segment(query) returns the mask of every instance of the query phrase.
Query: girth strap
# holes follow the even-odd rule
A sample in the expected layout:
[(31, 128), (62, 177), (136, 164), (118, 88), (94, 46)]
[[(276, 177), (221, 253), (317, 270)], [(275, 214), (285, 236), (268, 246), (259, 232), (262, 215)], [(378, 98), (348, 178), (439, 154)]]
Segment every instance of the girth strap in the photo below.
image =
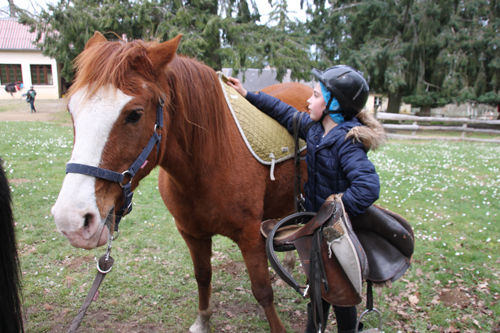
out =
[(310, 257), (309, 286), (309, 291), (315, 327), (317, 332), (324, 332), (326, 327), (326, 319), (324, 315), (322, 297), (322, 290), (321, 285), (327, 293), (329, 288), (321, 251), (322, 233), (322, 228), (318, 228), (313, 235)]

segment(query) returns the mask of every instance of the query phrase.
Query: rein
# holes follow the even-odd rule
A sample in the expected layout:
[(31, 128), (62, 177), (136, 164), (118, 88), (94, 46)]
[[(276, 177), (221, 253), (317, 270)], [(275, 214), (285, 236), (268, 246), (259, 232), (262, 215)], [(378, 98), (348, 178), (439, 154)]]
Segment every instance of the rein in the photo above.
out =
[[(156, 121), (153, 134), (148, 143), (139, 156), (133, 163), (132, 166), (122, 173), (117, 172), (97, 167), (75, 163), (68, 163), (66, 167), (66, 173), (78, 173), (118, 183), (122, 187), (124, 202), (122, 206), (115, 216), (114, 228), (110, 232), (109, 244), (106, 253), (101, 257), (97, 263), (97, 273), (92, 286), (83, 304), (79, 310), (77, 315), (73, 321), (68, 333), (76, 332), (81, 323), (86, 312), (92, 301), (97, 300), (99, 287), (107, 273), (111, 271), (114, 261), (110, 254), (112, 241), (117, 238), (112, 235), (114, 230), (119, 233), (119, 225), (121, 218), (132, 211), (132, 201), (133, 193), (131, 189), (132, 180), (136, 173), (147, 164), (147, 158), (150, 154), (156, 145), (158, 156), (159, 150), (159, 144), (161, 141), (161, 135), (157, 130), (163, 128), (163, 112), (164, 100), (160, 97), (156, 112)], [(130, 177), (127, 183), (123, 184), (125, 174)]]

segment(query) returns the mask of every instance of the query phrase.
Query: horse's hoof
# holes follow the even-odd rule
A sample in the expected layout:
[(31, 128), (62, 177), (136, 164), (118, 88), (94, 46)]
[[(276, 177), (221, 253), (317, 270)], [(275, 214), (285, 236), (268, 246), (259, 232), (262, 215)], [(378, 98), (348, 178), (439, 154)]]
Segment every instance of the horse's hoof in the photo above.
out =
[(203, 325), (201, 325), (196, 322), (190, 327), (189, 332), (190, 333), (208, 333), (208, 327)]
[(207, 311), (199, 311), (198, 314), (197, 318), (194, 324), (190, 327), (189, 332), (192, 333), (209, 333), (208, 329), (209, 325), (209, 321), (212, 313), (213, 311), (212, 309), (213, 305), (211, 305)]

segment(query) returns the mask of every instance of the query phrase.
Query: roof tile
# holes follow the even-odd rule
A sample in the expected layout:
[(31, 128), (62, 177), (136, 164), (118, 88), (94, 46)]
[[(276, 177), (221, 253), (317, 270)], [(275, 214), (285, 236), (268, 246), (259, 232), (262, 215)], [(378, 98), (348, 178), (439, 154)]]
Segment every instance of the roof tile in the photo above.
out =
[(34, 50), (32, 51), (41, 50), (32, 42), (36, 42), (36, 32), (30, 33), (29, 31), (30, 27), (20, 24), (17, 20), (17, 18), (0, 18), (0, 50)]

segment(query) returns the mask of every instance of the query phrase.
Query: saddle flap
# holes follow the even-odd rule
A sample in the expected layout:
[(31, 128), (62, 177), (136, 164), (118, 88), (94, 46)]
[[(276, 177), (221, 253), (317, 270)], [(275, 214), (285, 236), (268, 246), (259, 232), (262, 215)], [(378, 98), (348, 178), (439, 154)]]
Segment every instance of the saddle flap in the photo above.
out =
[(366, 212), (356, 217), (350, 218), (353, 228), (356, 233), (360, 231), (370, 231), (380, 236), (392, 245), (404, 255), (408, 258), (411, 258), (414, 250), (414, 235), (410, 225), (405, 219), (395, 213), (382, 208), (378, 206), (372, 205), (366, 211)]
[[(356, 305), (361, 302), (361, 298), (347, 276), (335, 255), (329, 256), (329, 251), (327, 243), (322, 241), (321, 248), (321, 254), (324, 265), (326, 276), (330, 286), (329, 290), (325, 291), (322, 287), (322, 297), (331, 304), (344, 307)], [(311, 248), (312, 244), (312, 236), (305, 236), (294, 241), (303, 269), (309, 278)]]
[(372, 205), (374, 206), (389, 216), (393, 218), (403, 226), (412, 236), (414, 235), (413, 230), (411, 226), (407, 220), (400, 215), (396, 213), (382, 207), (378, 205)]
[(352, 226), (347, 214), (345, 212), (341, 198), (341, 195), (334, 195), (333, 198), (338, 203), (339, 213), (333, 224), (323, 228), (323, 235), (329, 247), (336, 257), (355, 288), (357, 292), (361, 294), (363, 281), (367, 278), (369, 269), (367, 258), (364, 250), (352, 228)]
[(410, 260), (393, 245), (381, 236), (373, 232), (357, 230), (357, 236), (359, 241), (364, 248), (367, 249), (366, 254), (369, 264), (369, 268), (368, 280), (378, 283), (384, 282), (389, 280), (394, 281), (403, 275), (410, 266)]

